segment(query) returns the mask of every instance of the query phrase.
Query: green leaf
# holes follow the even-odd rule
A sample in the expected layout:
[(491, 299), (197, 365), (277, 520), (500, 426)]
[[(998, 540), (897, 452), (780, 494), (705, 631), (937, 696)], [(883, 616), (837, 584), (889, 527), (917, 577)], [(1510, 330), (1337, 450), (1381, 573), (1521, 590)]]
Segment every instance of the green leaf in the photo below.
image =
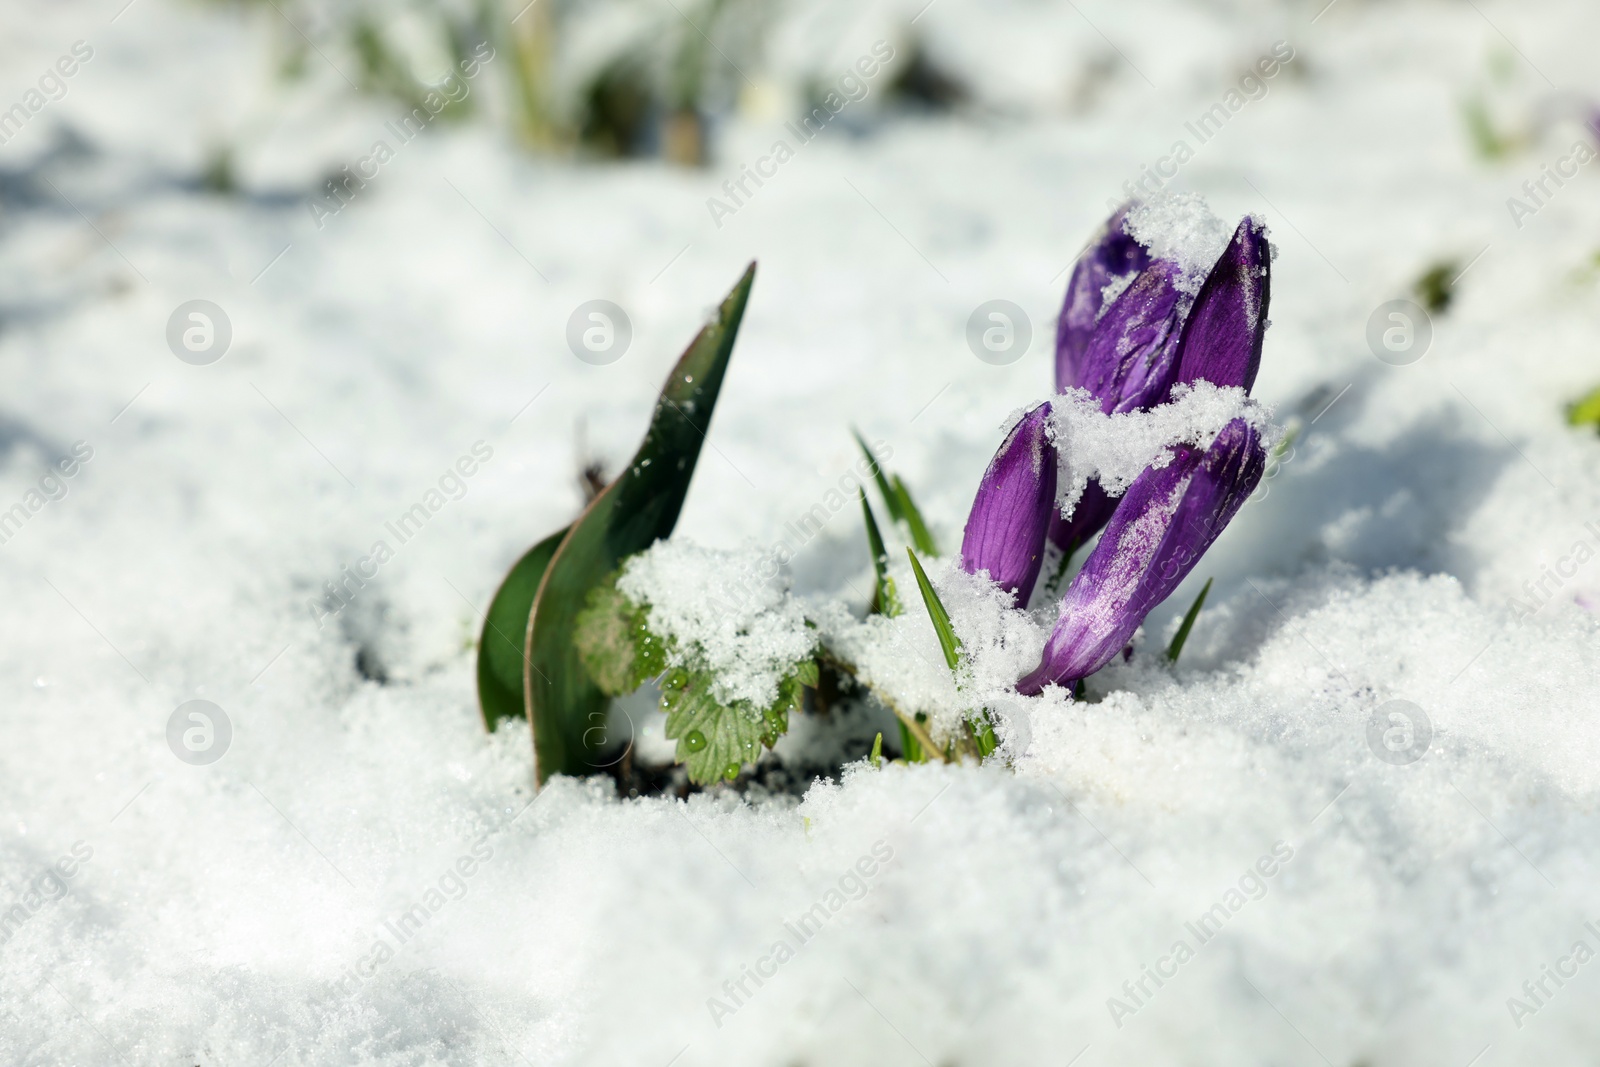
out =
[(770, 747), (787, 731), (789, 712), (799, 707), (800, 685), (796, 675), (785, 679), (774, 706), (759, 712), (746, 707), (721, 705), (712, 694), (713, 677), (710, 673), (673, 669), (664, 681), (660, 707), (667, 713), (664, 736), (677, 741), (676, 759), (686, 765), (691, 781), (705, 786), (721, 779), (736, 779), (744, 764), (755, 761), (763, 745)]
[(928, 579), (914, 552), (908, 547), (907, 552), (910, 558), (919, 588), (931, 618), (949, 668), (953, 673), (958, 667), (961, 642), (954, 632), (949, 616), (940, 599)]
[(881, 769), (882, 763), (882, 748), (883, 736), (880, 730), (876, 736), (869, 757), (869, 761), (874, 768)]
[(556, 550), (540, 584), (527, 631), (524, 694), (533, 727), (537, 782), (542, 783), (555, 773), (582, 775), (596, 771), (603, 753), (584, 740), (598, 716), (604, 716), (608, 699), (590, 676), (572, 638), (576, 620), (591, 590), (617, 568), (622, 559), (670, 535), (680, 511), (705, 438), (753, 280), (755, 267), (752, 263), (722, 304), (714, 321), (704, 326), (673, 369), (660, 395), (643, 442), (624, 471), (591, 502)]
[(647, 681), (662, 674), (667, 668), (665, 643), (649, 630), (646, 613), (616, 588), (617, 571), (592, 590), (575, 624), (573, 641), (586, 669), (600, 690), (608, 696), (615, 697), (633, 692)]
[(901, 512), (910, 529), (915, 547), (923, 553), (936, 556), (940, 554), (930, 532), (912, 498), (909, 490), (899, 476), (895, 475), (892, 480), (893, 489)]
[(900, 504), (893, 491), (879, 462), (870, 450), (867, 443), (859, 430), (852, 428), (852, 432), (871, 471), (876, 484), (888, 510), (892, 522), (902, 521), (905, 517), (900, 508)]
[(858, 491), (863, 512), (866, 531), (875, 572), (876, 585), (872, 603), (869, 608), (869, 614), (882, 614), (891, 618), (902, 614), (903, 608), (899, 600), (894, 582), (888, 571), (888, 560), (885, 546), (874, 516), (863, 491)]
[(525, 669), (524, 647), (528, 621), (540, 582), (550, 561), (568, 530), (564, 528), (541, 541), (523, 555), (507, 574), (488, 609), (480, 638), (477, 665), (477, 677), (480, 707), (486, 728), (492, 732), (502, 721), (512, 718), (526, 718), (523, 677)]
[(897, 720), (900, 736), (903, 758), (909, 763), (920, 763), (927, 762), (927, 756), (923, 751), (920, 743), (903, 721)]
[(1187, 611), (1179, 628), (1171, 642), (1167, 651), (1167, 658), (1172, 662), (1176, 662), (1205, 601), (1213, 580), (1208, 578), (1195, 600)]
[(1567, 422), (1573, 426), (1591, 425), (1600, 427), (1600, 386), (1567, 407)]
[(987, 712), (983, 712), (973, 718), (974, 734), (979, 751), (980, 758), (987, 758), (998, 746), (998, 740), (993, 728), (993, 724)]

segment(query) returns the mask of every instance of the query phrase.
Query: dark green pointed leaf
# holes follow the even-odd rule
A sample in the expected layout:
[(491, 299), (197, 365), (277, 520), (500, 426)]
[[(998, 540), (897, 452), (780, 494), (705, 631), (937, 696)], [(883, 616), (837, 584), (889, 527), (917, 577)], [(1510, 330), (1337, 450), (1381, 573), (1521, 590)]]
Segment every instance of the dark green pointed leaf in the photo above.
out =
[(1195, 600), (1187, 611), (1179, 628), (1171, 642), (1167, 651), (1167, 658), (1172, 662), (1176, 662), (1205, 601), (1213, 580), (1208, 578)]
[(913, 542), (917, 549), (925, 554), (939, 555), (935, 542), (907, 487), (897, 474), (892, 479), (892, 486), (901, 514), (909, 527)]
[(908, 547), (907, 552), (910, 558), (919, 588), (931, 618), (949, 669), (953, 672), (958, 668), (961, 642), (954, 632), (947, 612), (913, 551)]
[(920, 763), (927, 762), (927, 757), (918, 741), (903, 721), (897, 720), (901, 743), (902, 758), (909, 763)]
[(853, 428), (852, 432), (872, 473), (875, 482), (884, 501), (892, 522), (901, 521), (904, 517), (899, 503), (880, 464), (869, 448), (866, 441), (859, 431)]
[(536, 595), (525, 646), (524, 694), (533, 726), (537, 781), (542, 783), (555, 773), (582, 775), (597, 770), (605, 755), (586, 741), (604, 721), (608, 700), (591, 679), (572, 640), (575, 622), (591, 589), (605, 579), (624, 558), (670, 535), (681, 509), (710, 422), (754, 276), (753, 263), (720, 306), (717, 318), (702, 329), (670, 373), (638, 451), (619, 477), (592, 501), (557, 549)]
[(869, 614), (882, 614), (889, 617), (899, 616), (903, 611), (894, 582), (888, 571), (887, 552), (877, 523), (863, 491), (858, 490), (875, 573), (875, 590), (873, 600), (869, 608)]
[(569, 529), (563, 528), (538, 543), (521, 557), (506, 576), (489, 607), (480, 638), (477, 665), (477, 676), (480, 707), (486, 728), (492, 732), (505, 719), (526, 717), (523, 678), (525, 668), (524, 645), (528, 620), (540, 582), (550, 561)]

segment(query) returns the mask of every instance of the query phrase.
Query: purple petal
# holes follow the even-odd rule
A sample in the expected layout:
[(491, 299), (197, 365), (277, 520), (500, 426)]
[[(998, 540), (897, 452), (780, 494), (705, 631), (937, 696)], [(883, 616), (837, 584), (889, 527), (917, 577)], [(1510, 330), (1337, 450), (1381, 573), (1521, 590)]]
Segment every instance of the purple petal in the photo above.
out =
[(1104, 666), (1125, 646), (1146, 615), (1180, 584), (1260, 481), (1265, 465), (1265, 451), (1257, 432), (1240, 418), (1229, 423), (1205, 452), (1181, 446), (1168, 467), (1147, 469), (1128, 489), (1096, 547), (1064, 596), (1059, 619), (1047, 642), (1040, 666), (1016, 684), (1022, 694), (1038, 694), (1046, 684), (1071, 684)]
[(1179, 347), (1177, 382), (1187, 383), (1202, 379), (1223, 387), (1241, 386), (1248, 392), (1253, 386), (1260, 364), (1270, 296), (1270, 248), (1264, 227), (1247, 216), (1239, 225), (1231, 241), (1203, 283), (1185, 325)]
[(986, 569), (993, 580), (1012, 594), (1014, 601), (1026, 606), (1041, 568), (1046, 534), (1054, 506), (1057, 477), (1057, 453), (1047, 434), (1051, 407), (1047, 402), (1031, 410), (1010, 433), (989, 466), (981, 482), (965, 530), (961, 551), (962, 567), (970, 574)]
[(1123, 229), (1129, 205), (1125, 205), (1112, 215), (1090, 247), (1082, 253), (1069, 280), (1061, 314), (1057, 325), (1056, 348), (1056, 389), (1058, 393), (1079, 384), (1079, 366), (1103, 306), (1103, 289), (1113, 278), (1144, 269), (1148, 264), (1148, 254), (1142, 245)]
[(1176, 285), (1180, 268), (1170, 261), (1153, 260), (1103, 313), (1079, 361), (1076, 385), (1091, 391), (1107, 414), (1145, 409), (1166, 399), (1177, 371), (1176, 353), (1182, 325), (1182, 297)]

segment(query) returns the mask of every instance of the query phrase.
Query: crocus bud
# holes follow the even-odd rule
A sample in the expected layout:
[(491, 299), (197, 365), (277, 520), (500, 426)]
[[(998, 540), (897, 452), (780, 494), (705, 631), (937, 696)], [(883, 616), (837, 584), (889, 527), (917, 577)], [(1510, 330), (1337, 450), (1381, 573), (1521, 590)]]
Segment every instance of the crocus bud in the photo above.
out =
[(961, 550), (962, 567), (970, 574), (985, 569), (994, 582), (1011, 593), (1015, 602), (1025, 607), (1041, 570), (1046, 535), (1054, 507), (1057, 479), (1057, 451), (1047, 435), (1051, 406), (1046, 402), (1029, 411), (1009, 433), (984, 475), (966, 525)]
[(1089, 340), (1077, 367), (1077, 386), (1089, 390), (1107, 414), (1146, 409), (1167, 399), (1177, 368), (1178, 345), (1183, 325), (1181, 295), (1177, 287), (1179, 266), (1167, 260), (1153, 260), (1106, 308)]
[(1187, 383), (1202, 379), (1223, 387), (1242, 386), (1247, 392), (1252, 388), (1259, 368), (1270, 300), (1270, 248), (1264, 226), (1248, 216), (1238, 226), (1232, 239), (1203, 283), (1184, 326), (1178, 348), (1176, 382)]
[(1040, 666), (1017, 683), (1018, 691), (1033, 696), (1049, 684), (1071, 685), (1107, 664), (1126, 645), (1147, 614), (1175, 590), (1259, 483), (1265, 467), (1265, 451), (1257, 431), (1241, 418), (1227, 424), (1207, 450), (1180, 447), (1167, 467), (1150, 467), (1135, 480), (1118, 505), (1103, 535), (1063, 598), (1059, 619), (1047, 642)]
[(1146, 249), (1123, 229), (1129, 205), (1125, 205), (1113, 214), (1097, 237), (1079, 258), (1069, 279), (1056, 334), (1056, 393), (1080, 385), (1080, 365), (1087, 345), (1096, 328), (1104, 303), (1104, 289), (1111, 280), (1144, 269), (1150, 261)]

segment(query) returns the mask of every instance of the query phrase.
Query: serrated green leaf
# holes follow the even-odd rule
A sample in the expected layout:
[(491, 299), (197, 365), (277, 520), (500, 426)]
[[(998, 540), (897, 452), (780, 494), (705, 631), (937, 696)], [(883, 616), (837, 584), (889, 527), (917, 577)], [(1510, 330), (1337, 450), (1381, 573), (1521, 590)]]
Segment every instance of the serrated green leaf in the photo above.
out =
[(490, 604), (481, 634), (477, 662), (477, 679), (481, 713), (487, 730), (493, 732), (505, 719), (526, 718), (523, 677), (525, 669), (524, 650), (529, 617), (537, 590), (548, 565), (569, 529), (563, 528), (529, 549), (509, 571)]
[(921, 552), (931, 555), (939, 555), (935, 542), (919, 510), (915, 504), (907, 487), (900, 477), (896, 474), (892, 480), (892, 487), (902, 515), (910, 530), (915, 547)]
[(705, 785), (724, 779), (736, 779), (742, 767), (759, 757), (762, 746), (771, 747), (788, 729), (788, 713), (799, 706), (800, 684), (797, 675), (790, 675), (780, 686), (780, 696), (771, 708), (759, 711), (746, 707), (721, 705), (712, 694), (714, 677), (710, 673), (674, 669), (663, 682), (661, 709), (666, 712), (665, 737), (677, 741), (676, 759), (686, 765), (691, 781)]
[(617, 571), (592, 590), (576, 620), (573, 640), (584, 666), (599, 689), (608, 696), (615, 697), (634, 692), (646, 681), (660, 675), (667, 668), (665, 644), (649, 630), (645, 612), (616, 588)]
[(797, 667), (793, 676), (799, 685), (814, 688), (818, 685), (820, 678), (820, 672), (818, 664), (815, 659), (808, 659), (801, 662)]
[(711, 679), (699, 674), (685, 680), (682, 687), (673, 686), (663, 690), (662, 707), (666, 710), (665, 737), (677, 741), (676, 759), (686, 765), (691, 781), (703, 785), (737, 777), (742, 766), (758, 757), (762, 740), (770, 728), (764, 716), (753, 716), (742, 710), (722, 706), (711, 696)]
[(914, 552), (909, 547), (906, 552), (910, 558), (923, 599), (931, 618), (949, 669), (953, 672), (958, 668), (961, 642), (954, 632), (949, 616), (940, 599), (931, 584)]
[(1167, 657), (1170, 662), (1176, 662), (1185, 644), (1212, 585), (1213, 579), (1208, 578), (1195, 600), (1187, 611), (1179, 628), (1171, 642), (1167, 651)]
[(868, 539), (874, 567), (876, 584), (873, 600), (869, 608), (869, 614), (882, 614), (888, 617), (895, 617), (904, 612), (893, 580), (889, 573), (887, 553), (881, 534), (872, 511), (863, 491), (858, 490)]
[(536, 594), (525, 646), (524, 697), (533, 727), (537, 781), (541, 784), (556, 772), (579, 775), (595, 772), (604, 754), (586, 741), (596, 716), (605, 714), (607, 698), (590, 677), (572, 640), (575, 621), (592, 588), (613, 572), (624, 558), (670, 535), (681, 509), (706, 434), (753, 281), (755, 267), (752, 263), (721, 305), (715, 320), (703, 327), (673, 369), (656, 404), (648, 430), (637, 452), (615, 481), (594, 498), (557, 548)]

